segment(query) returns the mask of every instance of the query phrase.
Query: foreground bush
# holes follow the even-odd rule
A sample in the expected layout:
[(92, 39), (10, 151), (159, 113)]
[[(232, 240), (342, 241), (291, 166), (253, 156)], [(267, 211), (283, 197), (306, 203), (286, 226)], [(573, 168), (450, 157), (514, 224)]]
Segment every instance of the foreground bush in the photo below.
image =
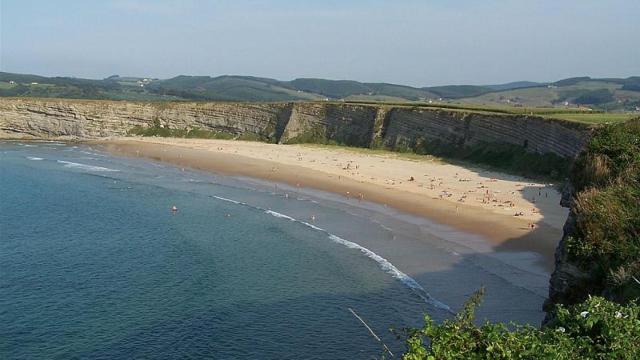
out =
[(541, 330), (530, 326), (522, 326), (486, 323), (479, 326), (474, 323), (475, 308), (480, 301), (481, 291), (469, 300), (462, 311), (453, 319), (437, 324), (426, 315), (424, 328), (407, 330), (406, 346), (407, 350), (403, 356), (404, 360), (477, 359), (640, 359), (640, 306), (636, 303), (622, 305), (597, 297), (591, 297), (583, 303), (569, 307), (558, 306), (555, 311), (555, 320)]

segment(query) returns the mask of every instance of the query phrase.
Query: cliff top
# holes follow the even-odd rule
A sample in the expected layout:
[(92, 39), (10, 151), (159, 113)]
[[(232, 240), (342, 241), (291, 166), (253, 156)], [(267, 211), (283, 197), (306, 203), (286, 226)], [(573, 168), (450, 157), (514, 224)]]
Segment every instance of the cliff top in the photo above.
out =
[(499, 115), (508, 116), (534, 116), (556, 121), (560, 120), (566, 124), (572, 123), (594, 125), (621, 123), (631, 119), (640, 117), (640, 113), (630, 113), (610, 112), (570, 109), (548, 108), (537, 107), (533, 108), (480, 105), (470, 104), (457, 104), (439, 103), (427, 104), (423, 103), (391, 102), (345, 101), (220, 101), (195, 101), (173, 100), (158, 101), (142, 100), (113, 100), (91, 99), (80, 99), (37, 97), (0, 97), (0, 102), (7, 101), (13, 101), (41, 103), (91, 104), (128, 103), (153, 106), (163, 108), (168, 108), (185, 105), (197, 107), (213, 104), (244, 104), (250, 103), (258, 105), (283, 105), (295, 103), (300, 104), (327, 104), (335, 106), (364, 106), (384, 108), (400, 108), (420, 110), (443, 111)]

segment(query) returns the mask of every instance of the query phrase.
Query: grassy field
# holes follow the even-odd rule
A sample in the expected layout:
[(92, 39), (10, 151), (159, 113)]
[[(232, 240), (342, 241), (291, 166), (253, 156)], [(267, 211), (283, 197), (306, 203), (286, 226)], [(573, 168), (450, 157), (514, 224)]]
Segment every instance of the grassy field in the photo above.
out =
[[(459, 99), (460, 102), (471, 104), (498, 105), (510, 106), (515, 105), (527, 107), (551, 107), (558, 106), (566, 101), (570, 104), (590, 104), (589, 107), (600, 110), (629, 110), (640, 104), (640, 92), (622, 90), (623, 84), (614, 82), (588, 80), (565, 86), (541, 86), (500, 91)], [(601, 99), (594, 103), (595, 99), (591, 97), (585, 97), (598, 92), (610, 93), (609, 98)]]
[(0, 89), (9, 89), (14, 87), (15, 86), (17, 85), (13, 84), (12, 84), (8, 82), (0, 81)]
[[(436, 103), (428, 104), (417, 102), (387, 102), (383, 103), (365, 100), (363, 101), (347, 101), (347, 103), (369, 105), (379, 105), (392, 106), (413, 107), (431, 109), (439, 109), (455, 111), (464, 111), (491, 114), (489, 113), (540, 116), (552, 119), (559, 119), (589, 124), (596, 124), (619, 123), (635, 118), (640, 117), (640, 112), (608, 112), (584, 110), (577, 108), (534, 107), (517, 107), (505, 105), (491, 104), (447, 103)], [(338, 104), (343, 102), (331, 102)]]
[(566, 97), (571, 97), (571, 94), (581, 91), (603, 89), (614, 91), (622, 87), (622, 85), (614, 83), (599, 81), (584, 81), (574, 85), (551, 88), (545, 86), (510, 90), (494, 92), (474, 97), (468, 97), (462, 100), (468, 103), (491, 104), (504, 104), (507, 99), (516, 101), (525, 106), (537, 107), (544, 106), (551, 106), (557, 101)]
[(551, 118), (561, 119), (585, 123), (592, 124), (608, 124), (619, 123), (627, 121), (631, 119), (640, 117), (640, 113), (563, 113), (558, 114), (544, 115), (544, 117)]

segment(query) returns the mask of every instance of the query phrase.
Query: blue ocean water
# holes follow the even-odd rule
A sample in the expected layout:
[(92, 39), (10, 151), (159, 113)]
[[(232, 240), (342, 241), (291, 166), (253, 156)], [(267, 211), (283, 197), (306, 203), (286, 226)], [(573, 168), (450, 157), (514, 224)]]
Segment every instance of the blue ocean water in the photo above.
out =
[[(276, 190), (255, 187), (238, 179), (182, 169), (150, 161), (112, 156), (88, 146), (48, 142), (0, 142), (0, 359), (66, 358), (116, 359), (153, 358), (356, 359), (378, 357), (383, 349), (349, 311), (352, 307), (396, 353), (403, 346), (388, 329), (417, 325), (425, 312), (442, 317), (448, 314), (444, 306), (387, 260), (313, 222), (308, 215), (345, 222), (349, 214), (301, 196), (284, 196)], [(169, 211), (174, 204), (180, 211)]]

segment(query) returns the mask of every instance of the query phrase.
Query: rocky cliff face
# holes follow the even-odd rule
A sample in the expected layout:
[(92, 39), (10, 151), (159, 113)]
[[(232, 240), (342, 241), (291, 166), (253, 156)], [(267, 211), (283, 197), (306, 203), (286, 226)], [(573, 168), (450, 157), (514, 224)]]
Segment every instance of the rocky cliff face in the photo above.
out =
[(230, 133), (238, 135), (249, 133), (256, 134), (259, 138), (274, 139), (278, 136), (277, 132), (288, 120), (291, 105), (283, 103), (264, 104), (260, 103), (243, 104), (225, 103), (146, 103), (99, 101), (66, 100), (12, 99), (0, 99), (0, 137), (9, 138), (43, 138), (86, 139), (113, 136), (123, 136), (135, 126), (148, 127), (156, 123), (173, 128), (196, 128)]
[(148, 127), (156, 124), (176, 129), (199, 129), (241, 135), (249, 134), (266, 141), (283, 143), (306, 142), (334, 143), (362, 147), (383, 147), (391, 149), (418, 151), (435, 142), (441, 146), (466, 147), (482, 143), (510, 144), (533, 153), (545, 154), (550, 153), (566, 158), (573, 158), (578, 154), (589, 135), (589, 128), (578, 124), (529, 116), (475, 113), (463, 111), (370, 105), (324, 103), (148, 103), (100, 101), (34, 99), (6, 99), (0, 99), (0, 137), (11, 138), (85, 139), (112, 136), (123, 136), (134, 127)]
[(571, 184), (567, 184), (564, 190), (561, 205), (572, 209), (563, 228), (563, 236), (556, 249), (555, 256), (555, 268), (550, 278), (549, 287), (549, 295), (542, 308), (548, 313), (542, 324), (545, 324), (552, 320), (553, 315), (552, 311), (555, 305), (560, 304), (574, 304), (584, 300), (586, 294), (592, 293), (590, 289), (590, 284), (591, 274), (581, 270), (579, 266), (571, 261), (568, 256), (565, 242), (569, 236), (573, 235), (575, 228), (575, 215), (573, 209), (573, 188)]
[(350, 146), (365, 147), (370, 147), (377, 107), (370, 106), (324, 103), (295, 103), (283, 135), (278, 141), (283, 143), (306, 142), (333, 142)]
[(439, 110), (429, 110), (410, 108), (397, 108), (392, 110), (388, 127), (385, 132), (384, 145), (394, 148), (400, 146), (415, 148), (434, 141), (442, 142), (459, 146), (471, 146), (483, 143), (503, 143), (519, 146), (531, 152), (542, 153), (553, 153), (562, 157), (575, 157), (585, 143), (588, 133), (583, 126), (573, 124), (562, 121), (552, 120), (531, 116), (486, 114)]

